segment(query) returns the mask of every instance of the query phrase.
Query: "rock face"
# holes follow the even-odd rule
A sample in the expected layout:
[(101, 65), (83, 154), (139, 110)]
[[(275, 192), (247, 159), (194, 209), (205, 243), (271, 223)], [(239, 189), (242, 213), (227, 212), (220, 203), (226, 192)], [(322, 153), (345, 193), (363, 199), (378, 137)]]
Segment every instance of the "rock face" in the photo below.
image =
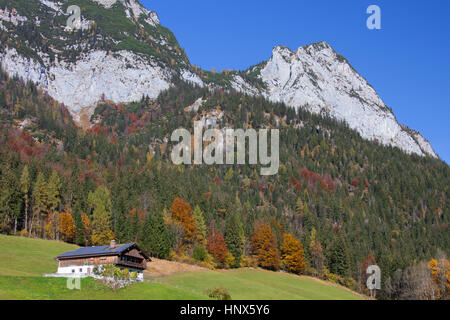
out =
[(46, 68), (35, 61), (21, 57), (15, 49), (8, 49), (2, 56), (1, 66), (11, 74), (18, 74), (25, 79), (30, 80), (41, 85), (54, 99), (68, 106), (71, 112), (76, 115), (80, 112), (83, 107), (95, 105), (103, 96), (107, 99), (118, 102), (132, 102), (141, 99), (144, 94), (155, 99), (161, 91), (168, 89), (170, 76), (168, 72), (151, 61), (146, 61), (141, 57), (128, 51), (121, 51), (112, 56), (103, 51), (92, 51), (72, 65), (63, 62), (51, 65)]
[[(144, 8), (137, 0), (91, 0), (93, 9), (82, 12), (83, 32), (90, 34), (88, 42), (74, 38), (62, 25), (48, 30), (40, 27), (58, 18), (68, 19), (66, 0), (36, 0), (28, 12), (0, 6), (0, 29), (15, 35), (9, 43), (19, 43), (30, 50), (26, 51), (1, 42), (0, 61), (3, 70), (39, 84), (55, 99), (65, 104), (77, 119), (81, 110), (86, 107), (93, 106), (104, 97), (115, 102), (130, 102), (138, 100), (144, 95), (154, 98), (162, 91), (170, 87), (172, 76), (177, 75), (185, 81), (204, 86), (219, 87), (214, 83), (205, 84), (204, 80), (195, 72), (170, 31), (160, 26), (157, 14)], [(364, 138), (399, 147), (407, 153), (437, 157), (429, 142), (418, 133), (400, 125), (394, 115), (364, 78), (359, 75), (341, 55), (337, 54), (325, 41), (303, 47), (294, 52), (282, 46), (274, 48), (271, 60), (245, 71), (249, 74), (256, 75), (257, 80), (262, 86), (237, 73), (230, 73), (231, 88), (253, 95), (262, 95), (271, 101), (282, 102), (296, 108), (304, 107), (315, 113), (324, 113), (346, 122)], [(117, 30), (116, 25), (99, 24), (91, 27), (97, 16), (90, 16), (91, 11), (121, 19), (124, 30)], [(31, 23), (38, 31), (35, 36), (39, 41), (27, 36), (25, 27), (30, 28)], [(115, 31), (113, 35), (107, 32), (111, 28)], [(48, 38), (55, 42), (48, 45)]]
[[(279, 46), (274, 48), (271, 59), (265, 63), (246, 72), (257, 72), (265, 85), (262, 94), (267, 98), (275, 102), (283, 102), (287, 105), (297, 108), (304, 107), (315, 113), (325, 113), (340, 120), (346, 121), (350, 127), (358, 131), (363, 138), (379, 141), (383, 144), (396, 146), (409, 153), (437, 156), (430, 145), (420, 134), (402, 126), (397, 121), (392, 111), (388, 108), (368, 82), (356, 72), (344, 58), (338, 54), (325, 42), (321, 42), (303, 47), (294, 52), (287, 48)], [(243, 78), (237, 77), (234, 82), (234, 88), (249, 93), (253, 93), (255, 89), (242, 84)]]
[(155, 99), (161, 91), (169, 88), (169, 73), (151, 61), (146, 61), (139, 56), (127, 51), (120, 51), (115, 56), (109, 55), (103, 51), (93, 51), (72, 65), (59, 64), (50, 68), (47, 73), (52, 79), (47, 86), (48, 92), (57, 100), (71, 107), (72, 112), (78, 113), (82, 107), (95, 105), (103, 95), (109, 100), (119, 102), (130, 102), (140, 100), (144, 94)]
[[(21, 34), (24, 28), (30, 28), (30, 24), (37, 28), (43, 41), (33, 43), (20, 43), (32, 50), (32, 55), (24, 55), (18, 48), (2, 43), (0, 54), (0, 66), (9, 73), (37, 83), (54, 98), (67, 106), (77, 120), (83, 107), (94, 106), (103, 98), (116, 102), (132, 102), (141, 99), (144, 95), (155, 99), (160, 92), (169, 88), (171, 80), (176, 71), (170, 64), (162, 61), (163, 57), (168, 60), (180, 60), (178, 65), (182, 78), (201, 85), (201, 79), (187, 69), (188, 67), (182, 56), (176, 49), (170, 34), (161, 32), (157, 13), (145, 9), (137, 0), (92, 0), (94, 9), (102, 13), (110, 13), (115, 19), (128, 19), (127, 30), (119, 30), (115, 35), (99, 32), (94, 35), (90, 25), (95, 21), (92, 16), (82, 15), (83, 32), (91, 34), (89, 41), (69, 39), (73, 34), (63, 25), (55, 25), (49, 30), (40, 30), (41, 22), (53, 21), (57, 18), (63, 18), (63, 22), (70, 16), (66, 13), (68, 5), (67, 1), (57, 0), (38, 0), (32, 8), (37, 15), (35, 21), (17, 10), (0, 6), (0, 28), (16, 34), (17, 44), (27, 36)], [(113, 50), (128, 41), (144, 45), (149, 48), (155, 48), (154, 53), (161, 53), (161, 57), (146, 50), (137, 51), (131, 49)], [(48, 46), (44, 44), (48, 38), (60, 42)], [(100, 28), (114, 28), (114, 20), (111, 25), (102, 24)], [(76, 52), (76, 59), (71, 55)]]

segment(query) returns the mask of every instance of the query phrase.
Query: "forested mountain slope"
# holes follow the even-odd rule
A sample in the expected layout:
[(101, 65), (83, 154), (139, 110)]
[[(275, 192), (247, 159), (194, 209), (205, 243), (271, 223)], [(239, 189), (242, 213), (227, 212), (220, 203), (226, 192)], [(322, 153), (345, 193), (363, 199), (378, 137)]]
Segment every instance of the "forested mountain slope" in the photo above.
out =
[[(282, 104), (232, 91), (196, 87), (178, 78), (172, 78), (173, 87), (161, 93), (157, 99), (145, 98), (129, 104), (116, 104), (106, 99), (99, 103), (91, 119), (92, 128), (86, 132), (76, 126), (69, 111), (31, 83), (25, 83), (2, 72), (0, 79), (0, 174), (0, 227), (2, 233), (19, 233), (64, 240), (82, 245), (101, 243), (115, 236), (119, 242), (136, 241), (155, 256), (197, 260), (220, 267), (258, 265), (271, 269), (285, 268), (283, 252), (288, 233), (300, 240), (304, 255), (297, 271), (321, 276), (335, 274), (348, 286), (362, 290), (365, 279), (364, 266), (375, 260), (383, 271), (383, 286), (395, 271), (437, 256), (439, 250), (449, 253), (449, 167), (441, 160), (406, 154), (399, 149), (367, 141), (345, 123), (301, 109), (297, 111)], [(173, 144), (168, 141), (173, 130), (180, 127), (192, 128), (193, 119), (214, 119), (218, 126), (237, 128), (250, 126), (256, 129), (267, 127), (280, 129), (280, 168), (278, 176), (260, 176), (258, 166), (174, 166), (169, 158)], [(257, 249), (259, 242), (268, 240), (267, 251)], [(196, 101), (198, 108), (190, 108)]]

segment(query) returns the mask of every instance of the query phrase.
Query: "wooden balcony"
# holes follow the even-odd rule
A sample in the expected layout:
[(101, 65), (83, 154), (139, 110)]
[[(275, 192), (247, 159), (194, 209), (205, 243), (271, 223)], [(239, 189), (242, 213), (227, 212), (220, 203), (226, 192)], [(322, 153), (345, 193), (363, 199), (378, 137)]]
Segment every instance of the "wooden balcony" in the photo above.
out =
[(134, 268), (144, 270), (146, 269), (146, 263), (145, 259), (142, 263), (138, 263), (129, 261), (125, 261), (120, 259), (117, 259), (116, 265), (120, 265), (121, 266)]

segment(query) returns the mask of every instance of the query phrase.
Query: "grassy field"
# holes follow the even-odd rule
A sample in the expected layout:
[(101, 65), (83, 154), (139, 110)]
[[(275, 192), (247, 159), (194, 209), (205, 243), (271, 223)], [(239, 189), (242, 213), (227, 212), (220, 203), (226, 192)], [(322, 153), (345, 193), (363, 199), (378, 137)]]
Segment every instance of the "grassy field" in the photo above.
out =
[(25, 277), (20, 277), (0, 276), (0, 300), (105, 300), (203, 300), (208, 298), (204, 295), (194, 293), (165, 285), (148, 282), (136, 284), (115, 292), (108, 288), (103, 286), (93, 279), (90, 278), (81, 280), (80, 290), (69, 290), (67, 287), (67, 279), (61, 278)]
[(208, 299), (205, 291), (220, 286), (224, 286), (230, 291), (232, 298), (237, 300), (253, 299), (257, 300), (266, 299), (298, 300), (309, 299), (359, 299), (358, 296), (340, 287), (320, 282), (311, 278), (294, 276), (289, 274), (268, 272), (260, 270), (241, 269), (230, 271), (206, 271), (185, 273), (154, 279), (128, 287), (115, 292), (101, 285), (93, 279), (83, 279), (81, 283), (81, 290), (68, 290), (67, 285), (67, 280), (62, 278), (43, 278), (42, 274), (56, 272), (57, 264), (54, 257), (68, 250), (73, 250), (76, 246), (59, 242), (0, 235), (0, 299), (64, 300), (69, 299), (105, 299), (109, 300), (118, 299), (174, 300), (178, 299), (195, 300)]
[(0, 276), (41, 276), (45, 273), (52, 273), (56, 272), (57, 266), (57, 261), (53, 258), (64, 252), (76, 249), (77, 246), (61, 242), (43, 240), (39, 239), (32, 239), (20, 237), (13, 237), (0, 235), (0, 262)]
[(270, 272), (261, 270), (243, 269), (215, 272), (209, 271), (174, 275), (169, 277), (161, 278), (157, 283), (166, 284), (178, 288), (200, 294), (211, 288), (211, 286), (222, 286), (228, 289), (233, 299), (240, 300), (345, 300), (355, 300), (360, 298), (351, 292), (346, 290), (341, 287), (326, 283), (322, 283), (317, 280), (307, 277), (301, 277), (290, 274)]

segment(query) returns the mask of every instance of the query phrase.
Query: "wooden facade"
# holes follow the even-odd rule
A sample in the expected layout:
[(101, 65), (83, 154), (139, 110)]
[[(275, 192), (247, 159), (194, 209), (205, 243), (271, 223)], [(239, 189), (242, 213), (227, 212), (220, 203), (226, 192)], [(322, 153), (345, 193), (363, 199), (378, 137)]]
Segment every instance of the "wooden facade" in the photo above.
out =
[(116, 256), (108, 256), (106, 257), (96, 257), (86, 258), (72, 259), (60, 260), (59, 262), (59, 266), (62, 267), (80, 266), (91, 265), (101, 265), (112, 264), (116, 264), (117, 258)]
[(106, 265), (111, 264), (119, 267), (143, 270), (147, 269), (147, 262), (151, 259), (134, 243), (120, 246), (116, 246), (113, 240), (109, 246), (93, 247), (84, 248), (63, 254), (55, 258), (59, 261), (59, 268), (82, 267), (87, 266), (91, 267), (101, 265)]

